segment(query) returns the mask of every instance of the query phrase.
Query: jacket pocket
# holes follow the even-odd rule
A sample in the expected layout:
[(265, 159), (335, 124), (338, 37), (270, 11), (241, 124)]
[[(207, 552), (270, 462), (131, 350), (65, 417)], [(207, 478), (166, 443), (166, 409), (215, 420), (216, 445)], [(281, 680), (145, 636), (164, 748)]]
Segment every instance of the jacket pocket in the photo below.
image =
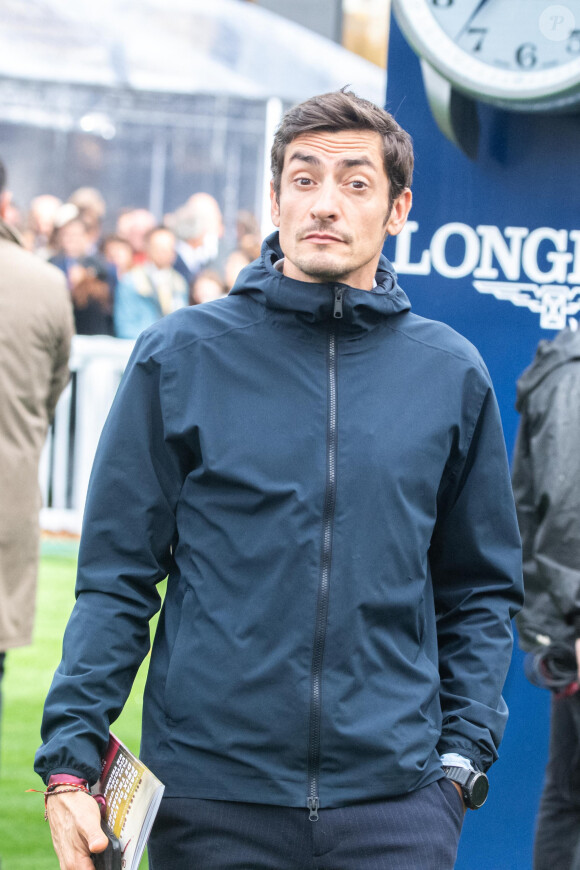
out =
[(437, 781), (444, 800), (452, 812), (462, 823), (466, 812), (466, 808), (462, 798), (453, 782), (446, 777), (443, 777)]
[(191, 693), (188, 689), (188, 677), (192, 677), (191, 668), (187, 666), (194, 650), (188, 651), (188, 646), (192, 643), (194, 619), (193, 596), (191, 590), (186, 590), (181, 604), (179, 621), (170, 654), (165, 681), (163, 702), (166, 716), (172, 721), (177, 721), (187, 718), (188, 713), (187, 708), (191, 702), (190, 698)]

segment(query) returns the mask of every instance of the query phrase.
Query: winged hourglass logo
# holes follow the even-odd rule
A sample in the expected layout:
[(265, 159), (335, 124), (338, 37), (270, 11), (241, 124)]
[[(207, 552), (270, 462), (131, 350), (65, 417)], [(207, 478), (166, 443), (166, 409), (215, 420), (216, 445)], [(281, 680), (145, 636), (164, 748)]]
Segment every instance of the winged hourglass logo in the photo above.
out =
[(475, 280), (473, 285), (478, 292), (492, 294), (498, 299), (510, 301), (513, 305), (526, 307), (532, 312), (540, 314), (540, 325), (542, 329), (560, 330), (565, 327), (569, 316), (574, 316), (580, 312), (580, 287), (571, 287), (556, 284), (542, 285), (527, 283), (482, 281)]

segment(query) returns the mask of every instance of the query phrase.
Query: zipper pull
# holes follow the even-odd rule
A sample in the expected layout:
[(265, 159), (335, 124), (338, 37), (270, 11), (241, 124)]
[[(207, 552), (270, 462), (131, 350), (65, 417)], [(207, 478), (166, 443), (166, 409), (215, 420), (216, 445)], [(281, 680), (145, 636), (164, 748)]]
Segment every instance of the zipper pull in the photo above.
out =
[(345, 288), (343, 287), (337, 287), (336, 289), (334, 306), (333, 317), (340, 320), (343, 316), (343, 299)]
[(318, 797), (314, 797), (308, 799), (307, 803), (309, 811), (309, 819), (311, 822), (315, 822), (319, 820), (318, 810), (319, 808), (319, 801)]

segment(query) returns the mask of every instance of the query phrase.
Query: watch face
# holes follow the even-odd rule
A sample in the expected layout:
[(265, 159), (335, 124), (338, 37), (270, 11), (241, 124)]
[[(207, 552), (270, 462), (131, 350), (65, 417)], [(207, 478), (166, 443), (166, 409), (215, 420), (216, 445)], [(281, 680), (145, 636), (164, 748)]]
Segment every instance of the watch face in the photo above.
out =
[(426, 60), (458, 89), (474, 97), (503, 105), (525, 109), (566, 107), (580, 99), (580, 0), (552, 3), (547, 0), (393, 0), (395, 15), (406, 38), (417, 53)]
[(483, 774), (480, 773), (475, 775), (472, 781), (470, 790), (471, 806), (476, 809), (483, 805), (488, 795), (489, 787), (489, 783), (487, 777)]

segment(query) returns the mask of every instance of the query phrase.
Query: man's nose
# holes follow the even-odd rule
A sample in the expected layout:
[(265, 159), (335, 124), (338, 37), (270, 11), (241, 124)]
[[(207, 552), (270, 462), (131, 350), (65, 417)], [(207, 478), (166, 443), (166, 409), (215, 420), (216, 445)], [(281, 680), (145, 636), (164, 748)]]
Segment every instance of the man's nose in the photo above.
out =
[(318, 219), (333, 219), (337, 217), (338, 213), (338, 192), (334, 183), (330, 182), (325, 182), (318, 187), (314, 200), (311, 204), (311, 212), (313, 216)]

